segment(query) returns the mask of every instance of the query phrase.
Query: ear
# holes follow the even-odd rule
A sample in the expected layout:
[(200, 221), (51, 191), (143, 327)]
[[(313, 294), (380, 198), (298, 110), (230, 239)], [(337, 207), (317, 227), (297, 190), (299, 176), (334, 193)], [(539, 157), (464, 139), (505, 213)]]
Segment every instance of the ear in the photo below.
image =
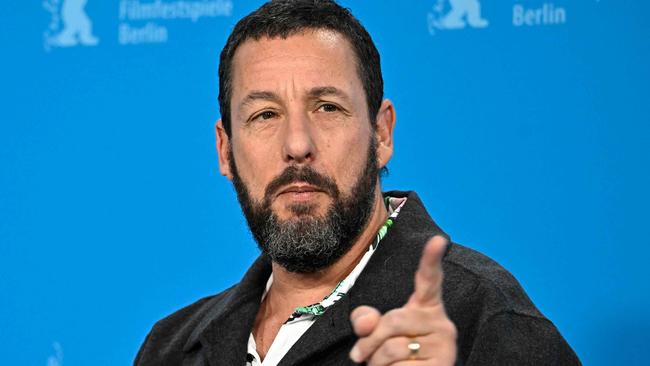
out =
[(230, 143), (229, 138), (223, 126), (222, 120), (220, 118), (215, 125), (216, 137), (216, 145), (218, 156), (220, 173), (225, 176), (230, 180), (232, 180), (232, 173), (230, 169), (230, 156), (229, 152), (230, 148)]
[(376, 123), (377, 151), (378, 167), (381, 169), (387, 165), (393, 154), (393, 132), (396, 120), (394, 107), (391, 101), (387, 99), (384, 99), (381, 105), (376, 118)]

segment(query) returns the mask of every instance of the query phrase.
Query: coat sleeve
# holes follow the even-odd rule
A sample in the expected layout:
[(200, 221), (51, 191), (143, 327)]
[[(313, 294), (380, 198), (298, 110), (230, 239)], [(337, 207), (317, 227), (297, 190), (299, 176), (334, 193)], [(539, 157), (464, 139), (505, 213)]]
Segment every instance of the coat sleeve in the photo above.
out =
[(478, 331), (468, 358), (464, 364), (468, 366), (493, 365), (527, 365), (534, 366), (549, 365), (572, 366), (581, 364), (577, 356), (556, 328), (548, 319), (506, 311), (494, 315), (484, 322)]

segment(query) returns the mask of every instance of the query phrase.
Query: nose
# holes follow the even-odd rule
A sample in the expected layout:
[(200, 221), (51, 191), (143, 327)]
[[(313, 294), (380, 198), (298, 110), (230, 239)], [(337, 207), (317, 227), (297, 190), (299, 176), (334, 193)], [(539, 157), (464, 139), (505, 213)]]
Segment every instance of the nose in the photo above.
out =
[(292, 164), (301, 164), (310, 163), (315, 158), (315, 147), (312, 128), (308, 115), (303, 112), (298, 112), (290, 115), (285, 124), (283, 139), (283, 157), (286, 162)]

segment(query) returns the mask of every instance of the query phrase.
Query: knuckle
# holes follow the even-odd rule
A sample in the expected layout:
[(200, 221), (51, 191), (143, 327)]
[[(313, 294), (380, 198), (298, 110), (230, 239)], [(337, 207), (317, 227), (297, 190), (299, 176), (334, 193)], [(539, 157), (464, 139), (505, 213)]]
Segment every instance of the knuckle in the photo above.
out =
[(451, 336), (455, 342), (458, 338), (458, 332), (457, 328), (453, 325), (452, 324), (451, 332)]
[(382, 348), (382, 352), (384, 357), (391, 360), (397, 359), (399, 357), (399, 353), (397, 349), (393, 344), (387, 343)]
[(407, 344), (405, 343), (404, 338), (392, 338), (386, 343), (389, 347), (391, 353), (390, 353), (393, 358), (394, 359), (398, 359), (404, 356), (404, 352), (407, 348)]
[(394, 361), (398, 360), (404, 356), (400, 351), (399, 345), (395, 338), (391, 338), (384, 342), (379, 349), (375, 352), (371, 358), (370, 364), (388, 364)]
[(360, 340), (357, 344), (362, 354), (366, 355), (370, 355), (376, 352), (376, 351), (380, 346), (382, 342), (382, 338), (377, 336), (373, 334), (373, 335), (367, 337)]
[(442, 325), (442, 330), (444, 334), (455, 340), (457, 339), (457, 329), (455, 325), (452, 321), (447, 319)]
[(391, 333), (395, 331), (399, 326), (401, 321), (400, 313), (396, 310), (391, 310), (386, 313), (383, 318), (383, 322), (386, 329), (387, 333)]

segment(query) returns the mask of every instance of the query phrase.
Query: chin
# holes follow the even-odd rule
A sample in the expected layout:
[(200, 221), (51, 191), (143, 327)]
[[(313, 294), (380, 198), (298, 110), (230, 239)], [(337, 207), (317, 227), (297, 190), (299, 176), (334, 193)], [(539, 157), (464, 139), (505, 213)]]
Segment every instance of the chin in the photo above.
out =
[(321, 208), (322, 206), (318, 204), (314, 203), (293, 203), (285, 206), (285, 210), (281, 214), (277, 215), (281, 218), (285, 218), (285, 220), (291, 220), (297, 218), (305, 218), (307, 217), (316, 219), (320, 219), (324, 218), (327, 212), (327, 209)]

